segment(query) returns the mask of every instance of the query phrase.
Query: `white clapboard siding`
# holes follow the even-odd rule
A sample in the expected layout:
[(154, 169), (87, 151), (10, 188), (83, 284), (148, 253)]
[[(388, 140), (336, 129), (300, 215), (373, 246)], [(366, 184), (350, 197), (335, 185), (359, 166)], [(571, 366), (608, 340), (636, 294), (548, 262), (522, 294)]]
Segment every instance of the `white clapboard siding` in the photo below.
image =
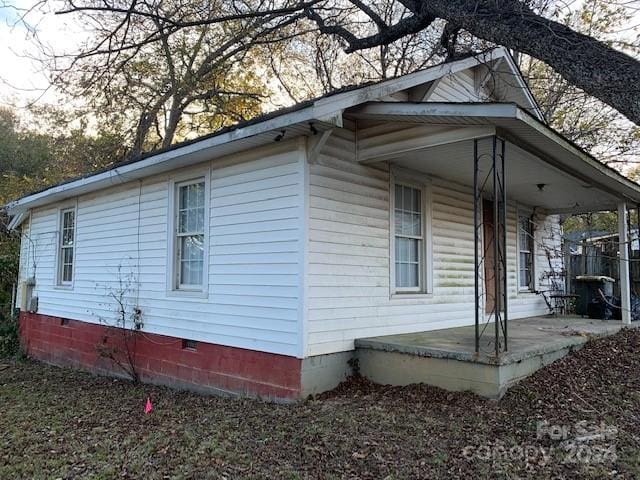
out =
[[(433, 273), (432, 295), (419, 296), (390, 296), (389, 205), (389, 173), (383, 169), (358, 164), (355, 159), (355, 133), (341, 128), (333, 133), (316, 161), (309, 165), (309, 195), (307, 301), (308, 315), (306, 355), (317, 355), (352, 349), (356, 338), (412, 332), (466, 325), (474, 323), (474, 266), (473, 199), (471, 189), (440, 179), (433, 179), (431, 190), (431, 233), (433, 258), (429, 267)], [(546, 313), (546, 304), (540, 295), (518, 292), (516, 281), (516, 207), (511, 204), (508, 213), (508, 281), (510, 318), (521, 318)], [(558, 242), (558, 225), (556, 217), (541, 218), (541, 223), (555, 229), (555, 236), (543, 240)], [(387, 125), (366, 129), (370, 138), (375, 132), (386, 134), (398, 127)], [(536, 251), (536, 263), (541, 263), (542, 249)]]
[(486, 96), (484, 92), (478, 93), (474, 76), (474, 71), (468, 69), (452, 74), (447, 75), (441, 78), (434, 88), (427, 100), (433, 102), (477, 102), (486, 100)]
[(22, 283), (34, 274), (33, 269), (33, 249), (30, 240), (30, 219), (26, 219), (20, 227), (21, 239), (18, 278), (18, 282), (16, 292), (15, 306), (20, 307), (22, 303)]
[(559, 218), (556, 214), (547, 216), (538, 216), (536, 220), (536, 230), (534, 233), (534, 237), (537, 247), (535, 251), (534, 264), (534, 272), (536, 283), (536, 288), (540, 290), (553, 290), (555, 284), (555, 288), (562, 288), (564, 284), (564, 279), (556, 277), (554, 283), (553, 273), (563, 272), (564, 268), (564, 260), (562, 250), (562, 232), (560, 226)]
[[(113, 322), (116, 306), (109, 293), (118, 291), (120, 281), (129, 288), (127, 305), (139, 305), (143, 312), (144, 330), (149, 332), (237, 347), (295, 356), (301, 355), (300, 337), (302, 314), (300, 254), (303, 240), (303, 156), (295, 140), (195, 167), (194, 176), (210, 167), (209, 272), (207, 295), (191, 297), (167, 290), (167, 262), (172, 260), (168, 245), (169, 186), (172, 178), (189, 176), (190, 170), (179, 171), (97, 192), (71, 200), (70, 204), (77, 204), (75, 270), (73, 289), (57, 288), (55, 271), (58, 236), (58, 206), (33, 211), (29, 231), (36, 250), (36, 294), (39, 298), (39, 313), (91, 322)], [(28, 276), (28, 241), (22, 241), (21, 278)]]
[[(518, 257), (517, 252), (517, 237), (516, 233), (517, 225), (516, 215), (517, 209), (513, 204), (508, 212), (507, 235), (508, 249), (507, 247), (509, 300), (509, 312), (510, 318), (523, 318), (531, 316), (548, 314), (549, 310), (542, 294), (530, 292), (518, 291), (517, 274)], [(557, 216), (536, 215), (534, 222), (534, 276), (535, 290), (548, 292), (550, 285), (546, 274), (549, 270), (548, 264), (543, 268), (542, 258), (546, 262), (546, 251), (561, 251), (561, 240), (559, 220)], [(554, 237), (544, 237), (542, 233), (546, 228), (553, 229)], [(555, 272), (562, 272), (562, 265), (554, 264)]]

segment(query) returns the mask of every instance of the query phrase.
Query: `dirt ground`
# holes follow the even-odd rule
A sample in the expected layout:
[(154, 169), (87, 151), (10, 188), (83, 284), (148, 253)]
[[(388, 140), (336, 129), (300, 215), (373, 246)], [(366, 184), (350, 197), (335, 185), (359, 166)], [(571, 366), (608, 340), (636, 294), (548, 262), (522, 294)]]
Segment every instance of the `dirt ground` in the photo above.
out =
[[(138, 478), (143, 479), (181, 478), (188, 479), (225, 478), (374, 478), (378, 479), (521, 478), (640, 478), (640, 330), (624, 330), (612, 337), (591, 341), (581, 350), (545, 368), (512, 389), (499, 403), (465, 393), (451, 393), (425, 386), (383, 387), (355, 378), (326, 395), (295, 405), (277, 405), (249, 399), (210, 397), (105, 378), (28, 361), (16, 362), (0, 361), (0, 479)], [(143, 411), (147, 396), (153, 401), (153, 411), (146, 416)]]

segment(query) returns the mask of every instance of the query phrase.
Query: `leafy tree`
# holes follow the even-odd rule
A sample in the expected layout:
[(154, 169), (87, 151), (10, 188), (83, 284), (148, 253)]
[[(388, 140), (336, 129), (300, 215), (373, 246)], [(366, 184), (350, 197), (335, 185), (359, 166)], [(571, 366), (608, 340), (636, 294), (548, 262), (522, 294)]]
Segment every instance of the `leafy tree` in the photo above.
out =
[[(110, 165), (122, 158), (122, 138), (112, 133), (99, 133), (88, 135), (86, 124), (69, 128), (69, 122), (65, 122), (66, 115), (62, 112), (50, 109), (33, 112), (39, 119), (40, 126), (38, 130), (24, 128), (18, 116), (12, 110), (0, 107), (0, 205), (4, 205), (29, 192), (43, 188), (75, 176), (85, 174)], [(20, 242), (19, 235), (6, 229), (8, 218), (5, 211), (0, 210), (0, 356), (14, 353), (17, 343), (17, 327), (10, 314), (9, 310), (13, 289), (18, 273)], [(52, 127), (64, 123), (68, 128), (60, 129)]]
[[(269, 16), (192, 26), (193, 28), (177, 31), (157, 19), (166, 16), (179, 15), (186, 4), (178, 0), (169, 0), (148, 5), (153, 15), (130, 18), (131, 24), (124, 30), (120, 18), (106, 11), (81, 15), (88, 32), (88, 45), (73, 56), (47, 54), (46, 66), (52, 73), (52, 84), (81, 105), (101, 123), (117, 123), (126, 134), (125, 140), (130, 149), (129, 156), (136, 157), (142, 152), (168, 146), (177, 141), (194, 137), (260, 114), (262, 101), (267, 92), (254, 58), (248, 50), (249, 46), (276, 40), (266, 38), (275, 30), (286, 27), (290, 20), (272, 23)], [(233, 4), (235, 0), (212, 0), (200, 5), (199, 13), (210, 19), (222, 14)], [(130, 50), (125, 41), (132, 34), (140, 45)]]
[[(622, 168), (628, 163), (637, 162), (640, 154), (640, 128), (625, 119), (618, 111), (587, 93), (569, 82), (545, 63), (533, 57), (522, 55), (518, 57), (521, 68), (547, 121), (555, 128), (606, 163)], [(628, 9), (607, 0), (586, 0), (575, 10), (568, 11), (556, 2), (545, 2), (540, 7), (544, 14), (556, 19), (574, 30), (614, 44), (622, 41), (613, 41), (631, 20)], [(624, 45), (637, 54), (638, 49), (628, 44)]]
[(74, 127), (66, 123), (68, 129), (55, 130), (46, 126), (61, 123), (66, 116), (63, 112), (51, 109), (39, 109), (31, 112), (40, 118), (40, 129), (24, 128), (14, 111), (0, 107), (0, 206), (31, 191), (46, 187), (64, 180), (106, 167), (122, 159), (124, 152), (122, 148), (122, 139), (118, 134), (101, 132), (89, 136), (87, 125), (81, 125)]
[[(262, 32), (276, 33), (283, 27), (298, 23), (304, 26), (303, 18), (311, 20), (322, 34), (335, 36), (346, 44), (346, 52), (350, 53), (391, 45), (398, 40), (441, 24), (441, 42), (449, 56), (455, 55), (459, 40), (467, 35), (486, 42), (501, 45), (543, 61), (570, 83), (622, 113), (631, 121), (640, 124), (640, 62), (620, 49), (541, 14), (532, 2), (520, 0), (395, 0), (402, 16), (385, 17), (377, 2), (362, 0), (259, 0), (227, 1), (221, 10), (210, 7), (219, 5), (216, 0), (201, 2), (139, 2), (135, 0), (82, 0), (78, 1), (62, 0), (61, 13), (81, 15), (85, 18), (111, 18), (111, 23), (99, 25), (108, 33), (96, 44), (90, 45), (86, 55), (105, 55), (108, 59), (126, 52), (133, 56), (147, 45), (160, 42), (178, 32), (205, 25), (241, 24), (255, 26), (254, 21), (260, 19), (258, 27)], [(258, 44), (267, 38), (261, 34), (256, 37), (243, 37), (244, 45)], [(154, 23), (150, 30), (139, 26)]]
[(618, 220), (616, 212), (598, 212), (596, 213), (584, 214), (571, 216), (564, 220), (563, 225), (563, 230), (565, 233), (582, 232), (595, 234), (604, 232), (613, 233), (617, 232), (618, 228)]
[[(342, 87), (400, 76), (426, 67), (444, 60), (446, 53), (442, 49), (440, 43), (440, 34), (437, 26), (401, 38), (389, 44), (348, 54), (344, 53), (344, 42), (332, 36), (320, 35), (307, 21), (309, 32), (301, 32), (286, 41), (270, 44), (265, 47), (266, 52), (261, 57), (287, 97), (295, 102), (318, 96)], [(407, 11), (395, 0), (381, 0), (375, 4), (385, 22), (398, 21), (407, 15)]]

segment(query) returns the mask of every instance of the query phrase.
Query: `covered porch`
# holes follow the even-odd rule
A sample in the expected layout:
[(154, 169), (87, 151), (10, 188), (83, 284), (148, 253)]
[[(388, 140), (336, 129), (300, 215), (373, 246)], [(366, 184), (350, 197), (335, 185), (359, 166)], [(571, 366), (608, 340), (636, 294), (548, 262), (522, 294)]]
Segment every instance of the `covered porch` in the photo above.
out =
[[(371, 102), (349, 111), (347, 116), (358, 122), (357, 161), (365, 165), (386, 164), (393, 170), (449, 180), (469, 188), (473, 195), (473, 216), (475, 291), (475, 324), (472, 331), (473, 351), (477, 356), (489, 343), (494, 356), (508, 355), (510, 351), (510, 300), (521, 291), (523, 270), (519, 256), (520, 251), (508, 243), (508, 217), (515, 209), (517, 222), (519, 209), (529, 212), (532, 218), (538, 213), (548, 216), (617, 210), (619, 218), (619, 260), (622, 324), (631, 324), (629, 268), (629, 222), (628, 207), (640, 204), (640, 187), (597, 160), (515, 104), (497, 103), (437, 103)], [(566, 292), (562, 244), (544, 250), (546, 266), (533, 271), (529, 291), (548, 299)]]
[[(629, 265), (629, 225), (628, 206), (640, 205), (640, 187), (598, 161), (515, 104), (481, 104), (373, 102), (350, 111), (348, 115), (358, 123), (357, 160), (366, 165), (387, 164), (391, 170), (449, 180), (468, 189), (473, 197), (473, 256), (475, 321), (473, 325), (425, 332), (357, 339), (356, 346), (361, 373), (375, 382), (390, 384), (427, 383), (451, 390), (470, 390), (488, 397), (498, 398), (515, 382), (580, 347), (592, 337), (610, 335), (631, 324)], [(520, 208), (530, 212), (532, 220), (537, 213), (548, 217), (611, 210), (618, 211), (619, 261), (622, 321), (603, 321), (570, 316), (541, 316), (517, 319), (511, 304), (516, 301), (522, 287), (518, 237), (522, 231), (513, 228), (513, 211), (517, 222)], [(558, 244), (542, 253), (544, 268), (537, 268), (526, 294), (554, 297), (566, 292), (562, 245)]]

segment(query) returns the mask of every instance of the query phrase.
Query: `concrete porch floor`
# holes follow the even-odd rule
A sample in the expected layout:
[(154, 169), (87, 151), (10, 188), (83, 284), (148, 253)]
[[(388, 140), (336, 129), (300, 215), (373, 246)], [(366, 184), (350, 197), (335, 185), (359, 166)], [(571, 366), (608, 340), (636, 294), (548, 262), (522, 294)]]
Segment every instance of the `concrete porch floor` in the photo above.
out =
[(547, 316), (508, 321), (509, 350), (498, 357), (495, 356), (493, 338), (493, 324), (488, 325), (481, 339), (480, 354), (475, 354), (475, 327), (471, 326), (408, 334), (366, 338), (356, 340), (357, 355), (361, 373), (376, 383), (403, 385), (414, 383), (425, 383), (451, 390), (471, 390), (478, 394), (494, 398), (500, 398), (510, 386), (544, 366), (583, 346), (590, 338), (614, 334), (624, 326), (620, 321), (606, 321), (570, 316)]

